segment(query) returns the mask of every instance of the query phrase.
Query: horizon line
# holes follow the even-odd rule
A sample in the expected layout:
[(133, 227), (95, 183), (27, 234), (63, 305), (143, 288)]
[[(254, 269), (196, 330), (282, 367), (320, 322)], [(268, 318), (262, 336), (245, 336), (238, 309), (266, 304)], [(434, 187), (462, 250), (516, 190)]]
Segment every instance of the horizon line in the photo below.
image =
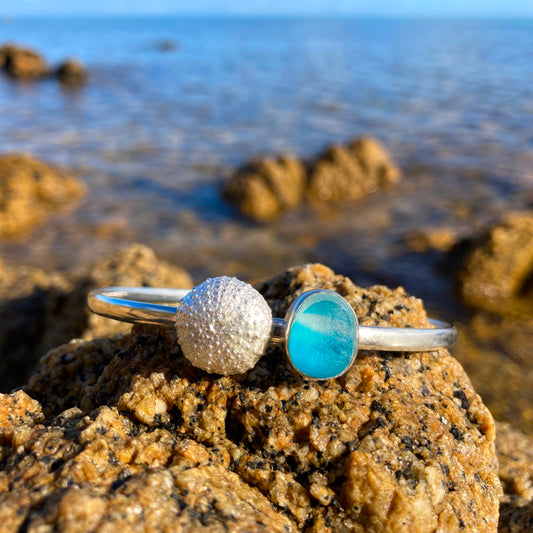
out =
[(165, 17), (182, 18), (328, 18), (332, 19), (351, 18), (422, 19), (472, 20), (516, 19), (528, 20), (533, 18), (533, 11), (529, 13), (435, 13), (428, 14), (418, 13), (375, 13), (339, 12), (335, 13), (317, 12), (310, 13), (294, 12), (191, 12), (155, 12), (137, 12), (133, 13), (119, 12), (62, 12), (52, 13), (48, 12), (18, 13), (0, 13), (0, 22), (7, 23), (14, 19), (27, 18), (99, 18), (108, 17), (113, 18), (117, 17), (134, 18), (147, 17), (160, 18)]

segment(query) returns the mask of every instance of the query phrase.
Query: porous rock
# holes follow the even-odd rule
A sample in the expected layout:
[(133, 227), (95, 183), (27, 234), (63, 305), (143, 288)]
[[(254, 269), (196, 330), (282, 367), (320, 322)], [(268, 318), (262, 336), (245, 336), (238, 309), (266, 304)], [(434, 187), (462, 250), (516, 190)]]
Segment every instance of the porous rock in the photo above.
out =
[(87, 293), (93, 288), (109, 286), (157, 286), (183, 288), (190, 288), (193, 282), (186, 271), (158, 259), (152, 249), (142, 245), (135, 244), (118, 251), (93, 265), (87, 272), (78, 276), (68, 275), (59, 272), (47, 273), (35, 267), (7, 266), (0, 267), (0, 389), (5, 391), (24, 383), (40, 357), (50, 349), (77, 337), (87, 339), (95, 337), (129, 332), (131, 326), (123, 322), (114, 321), (88, 312), (86, 305)]
[(533, 438), (524, 434), (509, 424), (498, 423), (497, 430), (496, 446), (499, 464), (499, 474), (504, 491), (504, 495), (500, 507), (500, 515), (498, 531), (502, 533), (523, 533), (531, 531), (533, 522)]
[(284, 211), (298, 205), (303, 198), (306, 182), (305, 168), (302, 162), (292, 156), (284, 156), (279, 158), (266, 158), (251, 162), (238, 171), (235, 176), (226, 183), (224, 190), (224, 194), (227, 199), (236, 204), (243, 214), (259, 221), (266, 221), (271, 220)]
[[(194, 285), (189, 274), (183, 269), (158, 258), (153, 250), (145, 245), (134, 244), (124, 248), (96, 263), (91, 270), (89, 277), (89, 283), (90, 289), (95, 288), (113, 286), (136, 287), (159, 287), (189, 289)], [(122, 322), (108, 319), (92, 313), (86, 313), (86, 325), (81, 337), (86, 339), (113, 334), (130, 332), (131, 326)], [(79, 299), (85, 301), (87, 289), (81, 292)], [(70, 304), (73, 311), (78, 305), (76, 299)]]
[(518, 316), (509, 316), (482, 311), (474, 314), (467, 323), (458, 325), (459, 334), (457, 343), (450, 350), (466, 370), (476, 390), (482, 397), (485, 403), (497, 420), (507, 421), (529, 433), (533, 433), (533, 389), (530, 385), (533, 381), (533, 359), (530, 354), (533, 343), (533, 315), (529, 315), (525, 312)]
[[(6, 391), (24, 383), (33, 370), (38, 358), (57, 343), (43, 344), (43, 337), (50, 335), (55, 325), (54, 318), (57, 312), (64, 304), (68, 296), (74, 289), (73, 281), (69, 277), (59, 273), (47, 273), (40, 269), (32, 267), (3, 265), (0, 269), (0, 390)], [(61, 342), (67, 342), (71, 337), (60, 337)]]
[(55, 72), (56, 76), (61, 83), (68, 86), (76, 86), (84, 84), (87, 80), (88, 76), (87, 69), (80, 60), (70, 58), (64, 61), (58, 66)]
[(383, 186), (396, 182), (400, 176), (400, 172), (382, 145), (374, 139), (367, 136), (352, 140), (348, 145), (332, 145), (313, 162), (307, 165), (293, 157), (267, 158), (248, 164), (229, 179), (224, 188), (224, 195), (245, 215), (262, 222), (272, 220), (286, 210), (297, 207), (306, 197), (313, 202), (357, 200)]
[(511, 310), (515, 300), (519, 298), (524, 289), (527, 291), (527, 282), (533, 278), (533, 212), (514, 212), (506, 215), (500, 222), (490, 229), (487, 235), (466, 259), (463, 266), (458, 275), (458, 285), (460, 293), (464, 302), (473, 307), (503, 312)]
[(7, 154), (0, 156), (0, 238), (14, 237), (26, 233), (44, 221), (46, 217), (55, 212), (72, 206), (85, 192), (86, 188), (74, 175), (64, 170), (47, 164), (30, 156), (19, 154)]
[[(12, 427), (2, 444), (2, 467), (0, 471), (0, 517), (7, 528), (60, 528), (70, 531), (124, 527), (159, 530), (165, 527), (184, 531), (223, 530), (332, 532), (349, 531), (496, 531), (500, 490), (494, 446), (494, 421), (459, 364), (444, 350), (414, 354), (362, 351), (355, 364), (343, 378), (321, 382), (304, 380), (292, 372), (279, 346), (272, 346), (249, 374), (234, 377), (211, 375), (192, 367), (180, 352), (173, 330), (135, 326), (129, 336), (75, 342), (49, 352), (24, 392), (37, 402), (23, 421), (0, 421)], [(327, 288), (346, 296), (363, 325), (428, 326), (422, 302), (400, 290), (377, 286), (365, 290), (320, 264), (294, 268), (258, 286), (277, 316), (282, 315), (297, 295), (308, 289)], [(13, 402), (12, 397), (3, 396), (0, 402)]]
[(37, 52), (31, 49), (11, 44), (7, 44), (0, 47), (0, 67), (8, 74), (14, 78), (25, 80), (41, 78), (49, 74), (49, 68), (44, 58)]
[(328, 148), (323, 155), (318, 158), (310, 172), (309, 183), (309, 194), (313, 199), (324, 201), (357, 200), (383, 186), (396, 182), (400, 178), (400, 173), (383, 147), (377, 140), (369, 137), (363, 137), (350, 142), (347, 146), (335, 145)]

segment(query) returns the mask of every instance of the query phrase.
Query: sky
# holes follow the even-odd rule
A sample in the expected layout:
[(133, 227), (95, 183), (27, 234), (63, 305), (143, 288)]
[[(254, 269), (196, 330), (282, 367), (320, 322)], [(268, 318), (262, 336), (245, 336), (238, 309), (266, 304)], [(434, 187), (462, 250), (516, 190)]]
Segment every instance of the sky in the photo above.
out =
[(143, 14), (174, 15), (317, 15), (406, 16), (485, 17), (533, 17), (533, 0), (187, 0), (92, 0), (88, 1), (70, 0), (0, 0), (0, 16), (47, 15), (139, 15)]

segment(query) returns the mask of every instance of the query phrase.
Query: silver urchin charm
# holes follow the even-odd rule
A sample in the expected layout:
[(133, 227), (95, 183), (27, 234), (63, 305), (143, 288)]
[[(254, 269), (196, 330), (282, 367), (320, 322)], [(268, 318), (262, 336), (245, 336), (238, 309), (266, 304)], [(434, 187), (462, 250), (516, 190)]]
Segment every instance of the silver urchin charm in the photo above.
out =
[(176, 325), (178, 340), (185, 356), (193, 365), (208, 372), (226, 375), (242, 373), (252, 369), (263, 354), (270, 337), (272, 326), (272, 312), (263, 297), (250, 285), (235, 278), (225, 277), (209, 279), (192, 289), (182, 300), (177, 309)]

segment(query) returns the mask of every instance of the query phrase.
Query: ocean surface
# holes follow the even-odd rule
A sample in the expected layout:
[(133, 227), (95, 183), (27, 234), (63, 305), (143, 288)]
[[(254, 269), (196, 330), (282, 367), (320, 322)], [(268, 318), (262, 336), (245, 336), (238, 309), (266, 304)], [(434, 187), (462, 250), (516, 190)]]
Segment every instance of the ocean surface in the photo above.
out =
[[(188, 267), (198, 279), (205, 274), (229, 273), (248, 278), (276, 273), (279, 268), (302, 261), (321, 260), (362, 282), (400, 283), (435, 302), (444, 298), (450, 282), (439, 280), (434, 263), (409, 253), (404, 235), (419, 228), (448, 227), (461, 236), (473, 235), (508, 210), (533, 205), (533, 20), (442, 20), (250, 18), (180, 18), (17, 19), (0, 21), (0, 43), (13, 42), (37, 48), (53, 66), (71, 55), (83, 61), (90, 72), (89, 84), (79, 89), (64, 89), (54, 79), (22, 84), (0, 75), (0, 138), (2, 151), (25, 151), (74, 169), (89, 186), (89, 195), (76, 210), (53, 218), (26, 241), (0, 245), (0, 254), (4, 259), (56, 268), (75, 268), (124, 242), (143, 241), (166, 258)], [(219, 196), (220, 185), (234, 169), (255, 155), (288, 152), (307, 158), (317, 155), (328, 143), (343, 142), (360, 134), (373, 135), (385, 144), (405, 174), (398, 187), (324, 214), (307, 208), (290, 213), (277, 222), (263, 228), (241, 219)]]

